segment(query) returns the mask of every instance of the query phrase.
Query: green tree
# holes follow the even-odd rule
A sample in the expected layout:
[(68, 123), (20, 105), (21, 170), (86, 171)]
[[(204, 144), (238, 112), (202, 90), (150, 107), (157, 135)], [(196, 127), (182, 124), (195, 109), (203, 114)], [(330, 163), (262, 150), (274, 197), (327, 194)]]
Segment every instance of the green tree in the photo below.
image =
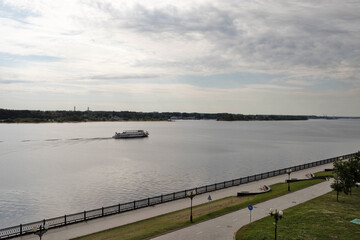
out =
[(351, 176), (353, 181), (353, 185), (354, 185), (359, 182), (360, 182), (360, 152), (358, 152), (353, 158), (349, 159), (349, 161), (347, 163), (349, 168), (349, 172)]
[(335, 190), (337, 193), (337, 203), (339, 200), (339, 193), (343, 191), (344, 187), (343, 184), (340, 179), (338, 175), (335, 172), (334, 177), (334, 181), (331, 185), (331, 188)]
[(338, 161), (334, 162), (334, 169), (335, 167), (334, 174), (334, 183), (330, 185), (336, 192), (337, 190), (337, 202), (338, 200), (338, 196), (340, 192), (344, 192), (346, 195), (351, 194), (352, 187), (356, 186), (356, 182), (360, 182), (360, 153), (359, 151), (356, 155), (347, 161)]

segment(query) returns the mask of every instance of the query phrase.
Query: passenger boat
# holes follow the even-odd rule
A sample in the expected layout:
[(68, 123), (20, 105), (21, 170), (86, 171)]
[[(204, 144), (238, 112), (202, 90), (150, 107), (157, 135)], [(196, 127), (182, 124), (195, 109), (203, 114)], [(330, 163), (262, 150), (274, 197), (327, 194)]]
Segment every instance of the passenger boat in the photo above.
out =
[(137, 138), (148, 137), (149, 133), (147, 131), (141, 130), (127, 130), (120, 133), (115, 132), (115, 135), (113, 137), (114, 139), (129, 138)]

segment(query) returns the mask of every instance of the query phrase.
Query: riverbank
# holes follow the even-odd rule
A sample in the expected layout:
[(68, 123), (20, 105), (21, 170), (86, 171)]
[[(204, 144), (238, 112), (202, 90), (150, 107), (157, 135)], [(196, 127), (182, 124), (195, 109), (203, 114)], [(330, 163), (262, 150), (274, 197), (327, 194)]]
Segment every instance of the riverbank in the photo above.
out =
[[(182, 229), (157, 237), (151, 239), (154, 240), (185, 240), (189, 239), (196, 240), (233, 240), (237, 230), (243, 226), (249, 224), (250, 220), (250, 212), (247, 207), (226, 215)], [(283, 210), (285, 215), (288, 208), (292, 207), (327, 193), (332, 190), (330, 187), (330, 181), (326, 181), (298, 191), (297, 191), (263, 202), (253, 205), (253, 209), (251, 212), (251, 221), (254, 222), (269, 215), (269, 209), (271, 208)], [(255, 237), (254, 239), (263, 239), (261, 238)], [(271, 221), (270, 226), (274, 226)], [(284, 240), (288, 238), (280, 238)], [(273, 234), (272, 237), (268, 239), (273, 239)]]
[[(167, 235), (167, 233), (174, 231), (181, 231), (185, 228), (197, 224), (213, 220), (241, 209), (245, 209), (249, 205), (255, 205), (280, 196), (284, 196), (290, 192), (288, 192), (286, 183), (277, 183), (268, 187), (271, 188), (271, 192), (249, 196), (243, 196), (241, 197), (233, 196), (210, 202), (199, 205), (192, 208), (192, 222), (189, 221), (189, 215), (190, 209), (188, 208), (180, 211), (174, 212), (134, 223), (93, 234), (78, 238), (75, 240), (96, 240), (101, 239), (114, 240), (118, 240), (120, 235), (122, 240), (137, 240), (146, 239), (160, 235)], [(312, 180), (297, 182), (292, 184), (292, 192), (309, 187), (324, 181), (319, 179), (314, 179)]]
[[(59, 228), (51, 229), (46, 233), (46, 238), (51, 239), (57, 239), (62, 240), (74, 238), (101, 231), (139, 221), (153, 217), (187, 208), (189, 207), (189, 199), (182, 199), (174, 201), (136, 210), (89, 221), (71, 225)], [(211, 197), (213, 201), (231, 196), (236, 196), (236, 193), (242, 191), (257, 191), (260, 185), (270, 185), (281, 182), (288, 178), (286, 174), (274, 177), (265, 179), (233, 187), (227, 188), (210, 193)], [(327, 168), (332, 168), (332, 163), (294, 172), (290, 175), (294, 178), (303, 178), (306, 174), (321, 171)], [(208, 202), (208, 194), (197, 195), (193, 200), (193, 205), (197, 206)], [(37, 239), (39, 237), (32, 235), (15, 238), (18, 239)]]

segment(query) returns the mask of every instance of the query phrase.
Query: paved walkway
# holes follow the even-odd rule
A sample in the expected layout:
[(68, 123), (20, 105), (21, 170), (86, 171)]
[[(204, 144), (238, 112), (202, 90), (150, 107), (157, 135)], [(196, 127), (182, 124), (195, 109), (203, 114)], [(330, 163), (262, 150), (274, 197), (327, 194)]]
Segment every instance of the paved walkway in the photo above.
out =
[[(250, 214), (248, 209), (246, 208), (211, 220), (197, 224), (191, 226), (180, 230), (169, 233), (153, 239), (154, 240), (186, 240), (190, 239), (195, 240), (233, 240), (238, 229), (250, 222)], [(330, 185), (330, 181), (327, 181), (296, 192), (255, 205), (252, 214), (252, 221), (254, 221), (269, 215), (269, 209), (272, 208), (280, 210), (283, 210), (296, 205), (302, 203), (331, 191)], [(286, 217), (286, 209), (284, 212), (284, 217)], [(281, 225), (281, 220), (278, 224)]]
[[(170, 202), (123, 213), (102, 218), (92, 220), (55, 229), (50, 229), (42, 238), (42, 240), (65, 240), (97, 232), (119, 226), (149, 218), (189, 207), (190, 203), (189, 199), (182, 199)], [(245, 209), (211, 220), (177, 231), (162, 236), (155, 239), (232, 239), (233, 233), (243, 225), (248, 223), (249, 217), (249, 211)], [(301, 201), (305, 201), (330, 191), (329, 182), (325, 182), (318, 185), (278, 198), (257, 205), (252, 214), (253, 220), (266, 216), (269, 207), (285, 209), (299, 203)], [(258, 191), (260, 186), (274, 184), (280, 182), (284, 182), (287, 178), (287, 174), (278, 176), (216, 191), (210, 193), (212, 200), (215, 200), (230, 196), (234, 196), (240, 191)], [(327, 168), (332, 168), (332, 163), (291, 173), (291, 178), (304, 178), (307, 173), (312, 173), (322, 171)], [(209, 193), (196, 196), (193, 200), (193, 206), (208, 202)], [(23, 240), (37, 240), (40, 238), (35, 235), (27, 235), (14, 239)], [(215, 230), (213, 234), (207, 235), (210, 229)]]

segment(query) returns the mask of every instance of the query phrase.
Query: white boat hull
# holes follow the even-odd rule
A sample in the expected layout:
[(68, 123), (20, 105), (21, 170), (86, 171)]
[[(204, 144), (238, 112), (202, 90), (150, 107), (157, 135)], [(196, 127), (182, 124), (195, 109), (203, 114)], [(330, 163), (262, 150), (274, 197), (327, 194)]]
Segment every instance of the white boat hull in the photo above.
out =
[(149, 133), (147, 131), (139, 130), (128, 130), (130, 131), (125, 131), (121, 133), (117, 133), (117, 131), (113, 137), (115, 139), (132, 138), (141, 138), (148, 137)]

